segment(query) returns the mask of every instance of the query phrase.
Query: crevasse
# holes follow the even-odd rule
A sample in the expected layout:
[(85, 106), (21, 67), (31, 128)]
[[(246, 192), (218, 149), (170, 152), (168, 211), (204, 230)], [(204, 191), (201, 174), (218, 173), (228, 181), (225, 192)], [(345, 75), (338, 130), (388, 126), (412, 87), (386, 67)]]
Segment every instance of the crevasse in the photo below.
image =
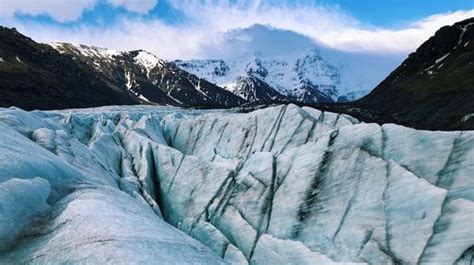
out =
[(39, 112), (26, 112), (13, 108), (0, 110), (0, 199), (0, 262), (30, 262), (39, 263), (82, 262), (136, 263), (153, 261), (187, 263), (285, 264), (344, 263), (463, 263), (472, 260), (474, 241), (472, 222), (474, 217), (474, 132), (439, 132), (419, 131), (391, 124), (382, 125), (361, 123), (352, 117), (291, 105), (282, 105), (244, 113), (240, 110), (188, 110), (166, 107), (107, 107), (92, 109)]

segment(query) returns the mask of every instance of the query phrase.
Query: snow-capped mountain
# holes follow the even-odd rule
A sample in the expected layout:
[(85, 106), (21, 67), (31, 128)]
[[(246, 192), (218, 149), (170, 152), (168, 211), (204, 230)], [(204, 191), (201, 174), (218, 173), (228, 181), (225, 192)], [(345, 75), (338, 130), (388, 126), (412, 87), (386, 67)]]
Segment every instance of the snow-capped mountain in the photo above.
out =
[(55, 43), (51, 45), (63, 54), (68, 54), (75, 60), (87, 63), (90, 66), (102, 77), (112, 85), (119, 89), (125, 90), (145, 103), (154, 103), (170, 105), (183, 106), (218, 107), (228, 107), (237, 106), (242, 104), (246, 101), (231, 93), (222, 89), (211, 83), (199, 78), (148, 52), (141, 50), (126, 52), (121, 52), (103, 48), (65, 43)]
[[(339, 51), (329, 48), (295, 32), (282, 30), (258, 24), (245, 29), (241, 29), (228, 32), (223, 42), (213, 49), (209, 48), (210, 59), (203, 57), (198, 60), (181, 60), (174, 62), (181, 68), (222, 87), (250, 101), (260, 100), (265, 101), (283, 97), (286, 101), (293, 101), (311, 103), (322, 102), (348, 101), (357, 99), (365, 95), (383, 79), (402, 60), (402, 56), (398, 55), (367, 54), (363, 53)], [(218, 47), (225, 47), (224, 51)]]
[(249, 101), (269, 101), (276, 100), (311, 103), (322, 102), (336, 102), (341, 95), (339, 91), (342, 87), (339, 70), (325, 61), (315, 49), (303, 54), (292, 56), (264, 56), (257, 53), (248, 58), (232, 60), (204, 60), (174, 61), (180, 68), (218, 85)]

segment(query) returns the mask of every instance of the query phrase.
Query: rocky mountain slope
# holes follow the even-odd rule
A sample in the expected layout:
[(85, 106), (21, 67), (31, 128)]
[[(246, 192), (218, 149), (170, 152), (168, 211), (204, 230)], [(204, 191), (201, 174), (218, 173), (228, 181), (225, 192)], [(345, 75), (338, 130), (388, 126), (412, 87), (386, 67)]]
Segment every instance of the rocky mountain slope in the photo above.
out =
[(19, 33), (14, 29), (0, 27), (0, 107), (16, 106), (25, 109), (56, 109), (124, 104), (150, 104), (171, 105), (189, 107), (231, 107), (245, 104), (245, 100), (208, 82), (182, 70), (171, 63), (166, 62), (145, 51), (120, 52), (99, 48), (68, 44), (57, 44), (53, 46), (37, 43)]
[[(473, 259), (474, 232), (471, 225), (474, 218), (474, 132), (437, 132), (419, 131), (395, 125), (364, 124), (349, 116), (288, 104), (245, 113), (237, 113), (233, 110), (186, 110), (168, 107), (137, 106), (43, 112), (27, 112), (17, 109), (0, 109), (0, 205), (0, 263), (99, 263), (131, 263), (171, 262), (183, 264), (217, 264), (224, 261), (234, 264), (326, 264), (354, 262), (376, 264), (469, 264)], [(189, 237), (193, 237), (209, 247), (215, 254)], [(177, 231), (167, 224), (177, 227), (189, 236)]]
[(136, 104), (140, 102), (125, 92), (110, 86), (100, 79), (88, 65), (79, 63), (67, 56), (60, 55), (57, 51), (47, 45), (37, 43), (19, 33), (14, 29), (0, 27), (0, 106), (15, 106), (27, 109), (52, 109), (78, 107), (87, 107), (118, 104)]
[(390, 114), (395, 122), (419, 128), (432, 129), (474, 129), (474, 17), (453, 25), (444, 27), (437, 31), (435, 35), (424, 43), (367, 96), (357, 102), (357, 106)]
[(63, 54), (67, 54), (71, 56), (76, 60), (87, 64), (96, 70), (101, 78), (115, 86), (129, 92), (145, 102), (191, 107), (231, 107), (244, 104), (246, 101), (229, 92), (224, 90), (177, 67), (173, 64), (160, 59), (154, 55), (145, 51), (120, 52), (103, 48), (93, 47), (63, 43), (57, 43), (52, 45)]

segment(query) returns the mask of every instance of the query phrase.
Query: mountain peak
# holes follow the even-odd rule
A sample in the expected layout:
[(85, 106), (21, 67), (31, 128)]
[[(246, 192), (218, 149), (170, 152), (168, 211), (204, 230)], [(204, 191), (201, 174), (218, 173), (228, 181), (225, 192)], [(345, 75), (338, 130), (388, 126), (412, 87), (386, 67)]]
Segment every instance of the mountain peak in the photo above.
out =
[[(233, 60), (229, 59), (225, 60), (204, 60), (176, 61), (175, 63), (183, 69), (209, 81), (217, 84), (235, 93), (237, 90), (239, 95), (253, 95), (260, 94), (255, 91), (245, 91), (249, 89), (256, 90), (265, 90), (272, 89), (273, 93), (267, 92), (262, 95), (267, 95), (272, 94), (272, 97), (283, 98), (287, 101), (291, 101), (311, 103), (322, 102), (332, 102), (337, 100), (340, 95), (338, 91), (341, 85), (339, 69), (325, 61), (319, 54), (319, 52), (314, 48), (291, 54), (282, 54), (277, 57), (264, 56), (258, 51), (251, 56), (241, 58)], [(265, 97), (261, 99), (257, 97), (246, 98), (247, 100), (266, 101), (270, 99)], [(223, 67), (221, 65), (227, 66), (223, 72), (217, 72), (222, 74), (217, 75), (215, 70)]]

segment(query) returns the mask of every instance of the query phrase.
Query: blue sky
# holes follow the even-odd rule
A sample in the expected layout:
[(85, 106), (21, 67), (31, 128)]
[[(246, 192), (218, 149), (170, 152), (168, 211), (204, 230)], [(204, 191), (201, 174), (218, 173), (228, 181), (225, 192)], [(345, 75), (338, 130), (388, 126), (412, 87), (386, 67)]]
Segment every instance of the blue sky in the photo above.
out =
[[(365, 23), (377, 26), (390, 27), (398, 27), (410, 22), (422, 19), (430, 15), (455, 11), (460, 10), (469, 10), (474, 9), (474, 1), (470, 0), (360, 0), (316, 0), (307, 2), (337, 8), (342, 12), (345, 12)], [(57, 22), (48, 15), (32, 14), (17, 12), (16, 17), (21, 20), (26, 20), (35, 21), (43, 23), (62, 24), (65, 26), (70, 26), (80, 24), (90, 24), (100, 26), (107, 26), (124, 16), (134, 17), (138, 17), (146, 19), (154, 19), (158, 18), (170, 24), (182, 23), (186, 21), (186, 15), (175, 8), (167, 0), (156, 1), (154, 7), (142, 13), (132, 12), (121, 6), (115, 6), (104, 1), (99, 1), (90, 9), (85, 9), (81, 16), (77, 19), (65, 22)], [(3, 6), (11, 5), (16, 0), (9, 1), (0, 1)], [(303, 1), (286, 1), (290, 4), (297, 5)], [(279, 1), (263, 1), (277, 6)]]
[(355, 0), (325, 0), (324, 3), (331, 5), (339, 5), (342, 9), (358, 18), (362, 21), (376, 25), (382, 26), (393, 27), (401, 26), (409, 22), (419, 20), (430, 15), (460, 10), (467, 10), (474, 9), (474, 1), (470, 0), (384, 0), (380, 1), (374, 0), (363, 0), (359, 1)]
[(190, 58), (210, 56), (210, 51), (222, 48), (231, 32), (249, 27), (255, 24), (263, 24), (275, 29), (288, 30), (309, 38), (318, 43), (335, 49), (358, 52), (408, 54), (436, 31), (440, 27), (470, 17), (474, 16), (474, 0), (312, 0), (153, 0), (0, 0), (0, 24), (13, 27), (41, 42), (59, 41), (83, 43), (123, 50), (143, 48), (158, 54), (165, 58)]

